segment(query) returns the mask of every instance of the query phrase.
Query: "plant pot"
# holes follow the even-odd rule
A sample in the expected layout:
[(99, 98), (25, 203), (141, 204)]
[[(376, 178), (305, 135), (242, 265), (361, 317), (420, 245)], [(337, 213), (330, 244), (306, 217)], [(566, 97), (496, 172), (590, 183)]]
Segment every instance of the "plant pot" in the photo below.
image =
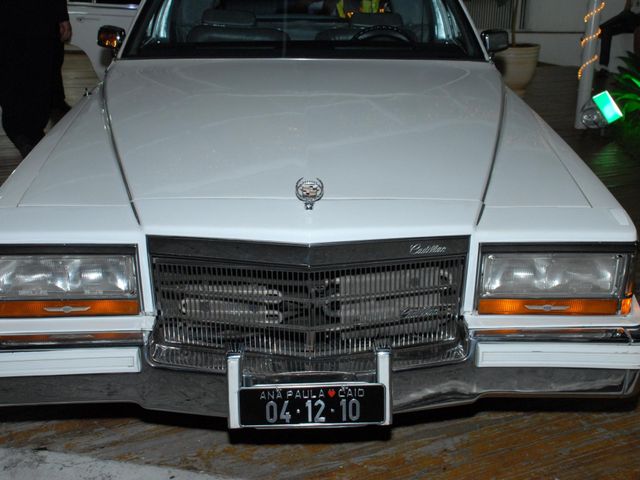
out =
[(540, 45), (532, 44), (519, 44), (496, 54), (494, 59), (497, 67), (500, 71), (506, 84), (517, 94), (522, 97), (527, 87), (533, 78), (539, 57), (540, 49)]

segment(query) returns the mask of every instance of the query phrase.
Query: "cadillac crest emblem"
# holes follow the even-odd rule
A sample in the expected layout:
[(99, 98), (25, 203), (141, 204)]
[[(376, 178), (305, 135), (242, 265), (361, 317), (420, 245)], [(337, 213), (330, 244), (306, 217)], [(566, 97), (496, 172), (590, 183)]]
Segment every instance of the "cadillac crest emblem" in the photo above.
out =
[(307, 210), (313, 210), (314, 204), (322, 198), (324, 194), (324, 186), (321, 180), (317, 178), (314, 180), (305, 180), (304, 178), (300, 178), (296, 184), (296, 195), (299, 200), (303, 201)]

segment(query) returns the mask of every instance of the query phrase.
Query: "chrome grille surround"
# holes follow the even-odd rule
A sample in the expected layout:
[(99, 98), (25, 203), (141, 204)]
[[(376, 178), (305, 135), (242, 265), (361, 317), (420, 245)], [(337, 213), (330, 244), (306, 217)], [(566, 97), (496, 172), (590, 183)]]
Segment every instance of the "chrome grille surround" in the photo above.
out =
[(239, 348), (245, 352), (245, 368), (253, 372), (312, 371), (367, 371), (371, 368), (375, 348), (385, 346), (394, 349), (394, 370), (462, 360), (467, 356), (465, 326), (459, 314), (469, 241), (467, 237), (412, 239), (315, 245), (293, 245), (161, 237), (148, 237), (158, 315), (151, 341), (149, 358), (152, 363), (162, 366), (224, 372), (226, 351)]

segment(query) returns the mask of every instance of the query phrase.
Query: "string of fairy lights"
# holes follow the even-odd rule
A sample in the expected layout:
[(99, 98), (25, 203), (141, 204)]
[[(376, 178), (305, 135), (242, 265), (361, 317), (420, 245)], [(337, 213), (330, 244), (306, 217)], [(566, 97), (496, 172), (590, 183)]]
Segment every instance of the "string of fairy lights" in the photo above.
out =
[[(584, 22), (585, 24), (592, 20), (606, 8), (606, 2), (603, 1), (596, 5), (595, 8), (587, 13), (584, 17)], [(592, 42), (596, 42), (601, 35), (602, 31), (599, 27), (598, 29), (594, 34), (586, 36), (582, 39), (580, 44), (583, 49), (588, 47)], [(578, 78), (581, 79), (585, 71), (588, 67), (596, 62), (599, 58), (599, 54), (595, 54), (584, 62), (579, 69), (578, 74)]]
[(606, 6), (606, 2), (602, 1), (595, 9), (587, 13), (584, 18), (584, 22), (587, 23), (590, 19), (594, 17), (598, 14), (602, 12), (602, 11)]

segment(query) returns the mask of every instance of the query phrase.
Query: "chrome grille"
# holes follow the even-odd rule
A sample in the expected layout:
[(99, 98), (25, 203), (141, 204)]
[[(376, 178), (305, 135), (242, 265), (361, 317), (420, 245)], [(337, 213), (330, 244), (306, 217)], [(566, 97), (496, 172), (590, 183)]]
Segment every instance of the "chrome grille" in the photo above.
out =
[[(151, 242), (153, 274), (159, 314), (154, 333), (152, 357), (156, 362), (184, 366), (196, 363), (206, 369), (214, 368), (210, 359), (204, 362), (202, 355), (208, 351), (222, 355), (231, 347), (240, 346), (248, 353), (312, 360), (372, 352), (379, 344), (397, 349), (429, 345), (458, 345), (460, 341), (459, 306), (467, 251), (434, 257), (375, 259), (371, 263), (355, 255), (354, 262), (344, 262), (351, 257), (345, 250), (357, 251), (357, 245), (337, 246), (335, 259), (340, 261), (339, 265), (316, 265), (308, 254), (298, 259), (287, 254), (288, 266), (277, 263), (287, 246), (275, 246), (274, 264), (258, 255), (243, 255), (241, 250), (256, 248), (256, 244), (247, 243), (232, 252), (231, 259), (224, 248), (217, 258), (168, 254), (166, 241), (160, 253), (155, 253)], [(331, 247), (326, 245), (318, 263), (332, 262)], [(296, 249), (313, 247), (290, 247)]]

